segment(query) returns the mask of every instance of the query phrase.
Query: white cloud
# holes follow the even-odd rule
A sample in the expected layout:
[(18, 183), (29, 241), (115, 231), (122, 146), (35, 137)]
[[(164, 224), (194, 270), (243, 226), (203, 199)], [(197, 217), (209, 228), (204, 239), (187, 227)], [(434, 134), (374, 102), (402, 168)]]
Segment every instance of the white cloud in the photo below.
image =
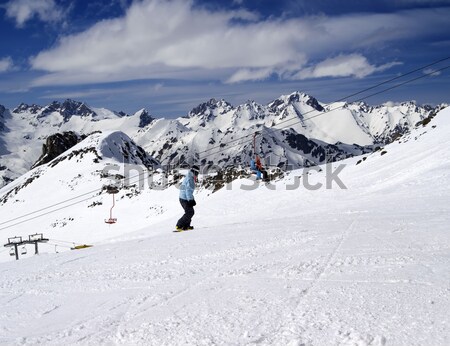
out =
[[(308, 73), (303, 67), (307, 59), (321, 59), (342, 52), (353, 52), (368, 46), (381, 45), (403, 38), (415, 38), (419, 35), (426, 35), (447, 23), (450, 11), (431, 12), (427, 10), (403, 12), (395, 14), (368, 14), (333, 17), (320, 16), (285, 20), (271, 18), (262, 21), (256, 14), (245, 11), (212, 11), (193, 5), (193, 0), (145, 0), (133, 2), (124, 17), (101, 21), (82, 33), (62, 37), (55, 47), (41, 52), (30, 60), (33, 69), (44, 70), (47, 74), (35, 80), (33, 85), (90, 83), (149, 78), (197, 78), (219, 79), (229, 82), (264, 79), (276, 73), (281, 79)], [(361, 77), (377, 71), (381, 68), (373, 66), (354, 54), (350, 72), (343, 62), (339, 73)], [(312, 77), (326, 72), (326, 64), (317, 69), (308, 71)], [(435, 25), (417, 25), (417, 17), (424, 23), (432, 21)]]
[(62, 10), (57, 5), (54, 0), (10, 0), (5, 6), (7, 16), (14, 19), (18, 27), (23, 27), (26, 22), (36, 16), (42, 21), (47, 22), (56, 22), (62, 20), (64, 15)]
[(272, 68), (268, 68), (252, 69), (245, 68), (247, 69), (241, 69), (234, 73), (231, 77), (226, 80), (226, 83), (235, 83), (243, 81), (254, 81), (263, 80), (269, 78), (276, 71)]
[(427, 75), (435, 76), (439, 76), (441, 73), (441, 71), (435, 71), (434, 69), (428, 68), (424, 70), (423, 69), (423, 73)]
[(349, 55), (341, 55), (331, 58), (325, 60), (312, 67), (309, 67), (301, 70), (292, 76), (291, 79), (323, 78), (324, 77), (351, 77), (362, 78), (367, 76), (376, 72), (382, 71), (399, 64), (395, 62), (377, 66), (373, 65), (368, 62), (367, 58), (359, 54), (351, 54)]
[(1, 59), (0, 60), (0, 73), (12, 70), (14, 68), (13, 61), (11, 58), (12, 57), (5, 57)]
[[(143, 3), (134, 3), (124, 18), (102, 21), (87, 31), (80, 34), (63, 38), (57, 48), (41, 53), (32, 60), (33, 67), (53, 72), (66, 71), (73, 69), (92, 72), (109, 73), (128, 68), (153, 66), (160, 64), (178, 68), (187, 68), (198, 67), (211, 69), (241, 66), (269, 66), (286, 60), (277, 53), (268, 54), (264, 49), (265, 40), (275, 41), (270, 31), (275, 29), (275, 22), (264, 26), (254, 25), (243, 27), (229, 25), (230, 19), (255, 19), (247, 12), (219, 12), (213, 13), (198, 9), (192, 9), (190, 1), (174, 1), (150, 0)], [(277, 43), (271, 43), (274, 49), (290, 49), (285, 39)]]
[(307, 57), (303, 54), (298, 54), (298, 56), (294, 57), (292, 61), (287, 61), (275, 66), (263, 68), (249, 68), (239, 69), (228, 78), (225, 82), (229, 84), (242, 82), (247, 81), (259, 81), (264, 80), (276, 74), (280, 79), (289, 79), (289, 77), (301, 68), (307, 61)]
[(155, 91), (159, 91), (163, 89), (164, 85), (163, 83), (158, 83), (154, 85), (153, 90)]

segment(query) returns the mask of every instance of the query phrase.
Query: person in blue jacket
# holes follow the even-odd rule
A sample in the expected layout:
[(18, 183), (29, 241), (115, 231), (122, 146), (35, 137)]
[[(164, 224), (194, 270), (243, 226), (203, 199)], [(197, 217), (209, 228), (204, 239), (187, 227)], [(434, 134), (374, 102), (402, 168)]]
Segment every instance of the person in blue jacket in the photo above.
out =
[(184, 214), (178, 221), (176, 227), (176, 231), (191, 230), (194, 228), (191, 225), (191, 220), (194, 214), (194, 207), (196, 204), (193, 194), (195, 187), (195, 183), (198, 176), (200, 170), (198, 166), (194, 165), (190, 170), (183, 180), (180, 186), (179, 201), (184, 210)]
[(250, 162), (250, 165), (251, 171), (257, 175), (257, 178), (255, 179), (260, 180), (261, 178), (262, 172), (257, 168), (255, 159), (252, 158)]
[(256, 155), (256, 160), (252, 158), (250, 163), (250, 167), (251, 171), (257, 175), (256, 181), (257, 180), (261, 180), (261, 176), (262, 176), (264, 181), (268, 181), (268, 174), (266, 170), (263, 167), (261, 163), (261, 161), (258, 155)]

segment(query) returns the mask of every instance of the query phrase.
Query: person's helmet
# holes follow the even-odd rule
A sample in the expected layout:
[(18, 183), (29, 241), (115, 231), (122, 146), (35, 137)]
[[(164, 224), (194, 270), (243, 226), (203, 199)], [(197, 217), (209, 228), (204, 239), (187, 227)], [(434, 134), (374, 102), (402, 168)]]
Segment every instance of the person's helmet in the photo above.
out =
[(200, 170), (199, 166), (195, 165), (194, 164), (191, 168), (191, 171), (196, 175), (198, 175), (200, 171)]

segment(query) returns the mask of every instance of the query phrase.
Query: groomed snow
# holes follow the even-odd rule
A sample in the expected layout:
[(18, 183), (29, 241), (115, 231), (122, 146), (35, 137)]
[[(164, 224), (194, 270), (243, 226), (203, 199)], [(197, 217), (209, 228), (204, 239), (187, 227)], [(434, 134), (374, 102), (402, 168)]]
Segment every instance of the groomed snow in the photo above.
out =
[[(274, 190), (262, 185), (250, 191), (241, 188), (255, 183), (250, 180), (240, 180), (214, 194), (206, 190), (198, 191), (194, 232), (171, 233), (176, 220), (181, 214), (176, 188), (160, 191), (146, 190), (134, 199), (117, 198), (117, 224), (109, 227), (103, 221), (109, 211), (109, 195), (94, 198), (105, 203), (101, 207), (87, 208), (91, 200), (7, 230), (1, 230), (1, 236), (25, 235), (41, 231), (50, 238), (94, 242), (94, 247), (82, 250), (54, 253), (52, 245), (41, 246), (45, 253), (16, 261), (6, 258), (7, 252), (1, 253), (0, 274), (0, 345), (259, 345), (450, 345), (449, 313), (450, 309), (450, 240), (448, 231), (450, 222), (450, 108), (446, 108), (429, 125), (413, 132), (409, 137), (386, 147), (383, 155), (379, 152), (369, 155), (365, 161), (357, 165), (358, 158), (333, 164), (334, 170), (341, 164), (347, 165), (338, 176), (348, 189), (341, 189), (334, 184), (332, 189), (309, 190), (304, 187), (305, 175), (301, 178), (299, 187), (290, 189), (303, 172), (296, 171), (272, 185)], [(88, 191), (98, 183), (98, 178), (90, 177), (71, 189), (76, 195)], [(308, 174), (309, 184), (324, 183), (325, 167), (322, 172)], [(75, 217), (64, 227), (49, 228), (51, 220)], [(14, 203), (4, 206), (9, 218), (14, 216)], [(61, 191), (60, 200), (71, 197), (69, 187)]]

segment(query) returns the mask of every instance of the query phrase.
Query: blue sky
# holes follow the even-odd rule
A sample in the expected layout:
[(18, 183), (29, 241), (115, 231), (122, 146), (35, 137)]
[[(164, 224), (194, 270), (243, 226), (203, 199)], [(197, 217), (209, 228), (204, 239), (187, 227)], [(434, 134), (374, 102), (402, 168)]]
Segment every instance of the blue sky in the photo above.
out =
[[(324, 102), (329, 102), (450, 55), (450, 0), (209, 0), (110, 0), (106, 1), (62, 0), (0, 0), (0, 103), (11, 109), (22, 102), (44, 105), (54, 100), (75, 99), (93, 106), (132, 113), (145, 106), (153, 115), (163, 117), (183, 116), (196, 105), (213, 97), (223, 98), (236, 106), (250, 99), (264, 104), (280, 96), (297, 90), (309, 93)], [(450, 71), (447, 71), (367, 100), (371, 104), (393, 101), (415, 100), (419, 103), (450, 103)], [(435, 68), (450, 65), (450, 59)]]

